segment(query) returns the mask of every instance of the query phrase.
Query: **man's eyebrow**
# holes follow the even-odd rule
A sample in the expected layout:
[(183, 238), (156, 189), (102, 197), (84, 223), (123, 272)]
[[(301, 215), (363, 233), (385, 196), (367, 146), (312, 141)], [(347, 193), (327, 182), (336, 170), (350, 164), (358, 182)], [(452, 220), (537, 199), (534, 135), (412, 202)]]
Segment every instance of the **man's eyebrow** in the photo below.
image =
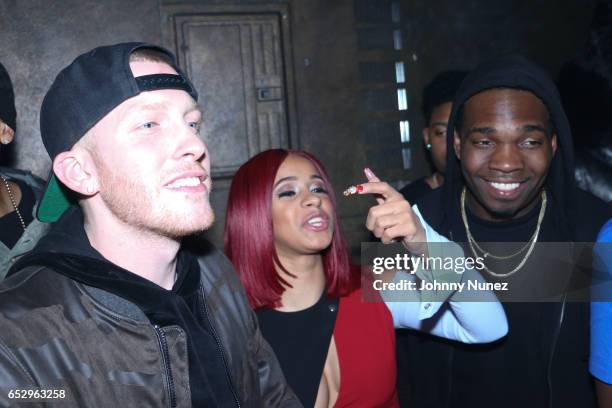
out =
[(188, 111), (190, 112), (195, 111), (199, 111), (202, 115), (203, 113), (203, 107), (198, 102), (194, 102), (192, 106), (190, 107)]
[(474, 134), (472, 133), (477, 133), (490, 134), (495, 132), (496, 131), (494, 128), (484, 126), (486, 127), (473, 127), (468, 130), (467, 135)]
[(523, 131), (524, 132), (540, 132), (547, 133), (547, 128), (537, 124), (528, 124), (520, 127), (519, 130)]
[(447, 127), (449, 123), (443, 122), (438, 121), (436, 122), (431, 123), (431, 126), (442, 126)]
[[(134, 106), (127, 111), (123, 116), (125, 118), (131, 118), (143, 112), (153, 112), (167, 109), (168, 102), (153, 102)], [(203, 112), (200, 104), (195, 102), (186, 110), (185, 115), (189, 114), (193, 112), (199, 112), (200, 115), (203, 116)]]
[(167, 107), (167, 103), (165, 102), (151, 102), (153, 103), (149, 103), (141, 105), (134, 106), (134, 110), (138, 110), (140, 111), (144, 110), (146, 111), (163, 109)]

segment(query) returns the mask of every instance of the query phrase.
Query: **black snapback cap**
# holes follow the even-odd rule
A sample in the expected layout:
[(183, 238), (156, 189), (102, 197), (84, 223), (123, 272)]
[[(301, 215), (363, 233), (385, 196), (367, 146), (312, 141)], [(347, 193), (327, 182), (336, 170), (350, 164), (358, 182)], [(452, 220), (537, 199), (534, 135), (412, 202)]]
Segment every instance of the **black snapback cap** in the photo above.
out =
[[(99, 121), (121, 103), (143, 92), (164, 89), (180, 89), (185, 91), (197, 101), (198, 95), (188, 78), (178, 66), (174, 55), (166, 49), (155, 45), (137, 42), (132, 42), (99, 47), (79, 56), (59, 73), (44, 98), (41, 109), (40, 127), (43, 143), (52, 161), (60, 153), (69, 150)], [(55, 222), (72, 203), (70, 191), (58, 181), (51, 170), (49, 181), (37, 212), (38, 219), (45, 222)], [(139, 49), (151, 49), (165, 54), (178, 75), (159, 74), (134, 77), (129, 65), (130, 54)]]

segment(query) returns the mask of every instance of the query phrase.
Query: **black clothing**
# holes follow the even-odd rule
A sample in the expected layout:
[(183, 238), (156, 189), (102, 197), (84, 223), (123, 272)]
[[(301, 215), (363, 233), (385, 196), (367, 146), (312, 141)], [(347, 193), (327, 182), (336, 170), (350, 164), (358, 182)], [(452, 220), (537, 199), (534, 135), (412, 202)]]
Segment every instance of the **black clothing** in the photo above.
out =
[[(31, 265), (11, 275), (0, 284), (0, 406), (11, 406), (16, 403), (8, 397), (10, 389), (27, 389), (52, 388), (66, 391), (66, 397), (61, 400), (61, 407), (169, 407), (186, 408), (192, 406), (189, 374), (187, 334), (180, 326), (155, 326), (137, 305), (111, 293), (73, 280), (49, 267)], [(248, 303), (244, 289), (230, 262), (222, 253), (206, 242), (198, 239), (197, 248), (188, 250), (197, 254), (200, 274), (200, 295), (204, 300), (210, 325), (221, 349), (241, 406), (245, 408), (276, 407), (302, 407), (297, 398), (287, 386), (276, 357), (259, 330), (257, 319)]]
[(7, 71), (4, 66), (0, 63), (0, 119), (8, 125), (16, 132), (16, 112), (13, 87), (11, 79)]
[[(513, 302), (503, 304), (509, 322), (513, 323), (509, 335), (495, 343), (481, 347), (471, 347), (467, 345), (457, 345), (453, 354), (453, 382), (451, 388), (451, 406), (463, 407), (482, 406), (499, 399), (499, 370), (503, 366), (503, 372), (524, 380), (514, 380), (506, 379), (505, 392), (514, 396), (511, 401), (515, 406), (528, 407), (546, 407), (549, 396), (549, 390), (542, 386), (547, 380), (549, 374), (545, 364), (540, 364), (552, 358), (551, 350), (546, 346), (554, 342), (554, 328), (548, 334), (545, 330), (550, 328), (558, 311), (559, 303), (524, 303)], [(528, 213), (521, 217), (509, 221), (495, 222), (482, 220), (474, 216), (466, 205), (466, 211), (471, 233), (478, 243), (497, 242), (528, 242), (536, 228), (541, 202), (539, 202)], [(531, 255), (529, 268), (525, 267), (511, 278), (501, 279), (509, 282), (527, 278), (535, 286), (534, 281), (543, 280), (541, 271), (549, 270), (545, 264), (539, 263), (538, 248)], [(544, 222), (538, 241), (551, 241), (554, 237), (549, 234), (552, 229), (549, 223), (553, 218), (549, 217)], [(575, 346), (582, 350), (587, 350), (586, 335), (574, 339)], [(587, 319), (576, 322), (584, 333), (588, 333)], [(542, 345), (534, 345), (534, 336), (537, 333), (545, 339)], [(581, 396), (573, 404), (589, 406), (588, 400)], [(584, 371), (588, 370), (587, 359), (576, 370)], [(586, 312), (584, 305), (571, 304), (571, 308), (578, 306), (583, 314)], [(549, 200), (546, 213), (552, 212), (553, 202)], [(485, 276), (490, 281), (497, 281), (492, 276)], [(520, 258), (526, 254), (522, 254), (516, 258)], [(515, 358), (518, 354), (523, 358)]]
[(212, 333), (204, 305), (199, 293), (200, 279), (199, 269), (196, 258), (185, 250), (180, 252), (177, 261), (177, 279), (171, 291), (166, 290), (150, 281), (117, 266), (108, 261), (91, 246), (83, 228), (82, 213), (78, 207), (73, 207), (52, 227), (48, 235), (42, 238), (32, 253), (26, 255), (16, 263), (15, 270), (31, 264), (53, 267), (59, 272), (76, 281), (110, 292), (134, 303), (141, 309), (153, 324), (160, 326), (179, 326), (186, 332), (189, 358), (189, 374), (191, 397), (193, 406), (237, 407), (237, 398), (229, 380), (229, 374), (221, 357), (221, 351)]
[[(488, 345), (465, 345), (437, 339), (423, 334), (410, 334), (412, 342), (405, 351), (413, 358), (407, 383), (399, 385), (401, 403), (407, 406), (444, 408), (517, 407), (595, 407), (595, 397), (588, 370), (588, 303), (567, 303), (562, 295), (556, 303), (504, 303), (509, 325), (508, 337)], [(472, 96), (487, 89), (508, 88), (527, 90), (539, 97), (548, 109), (557, 137), (558, 149), (552, 161), (545, 184), (548, 203), (538, 242), (593, 242), (599, 229), (612, 214), (611, 208), (601, 201), (575, 187), (572, 143), (568, 124), (553, 83), (543, 70), (520, 56), (507, 56), (485, 63), (469, 74), (457, 93), (447, 130), (447, 149), (452, 152), (455, 127), (462, 105)], [(419, 199), (417, 203), (425, 220), (438, 232), (457, 242), (467, 242), (467, 237), (460, 213), (460, 194), (464, 186), (459, 162), (454, 155), (448, 154), (444, 185)], [(477, 241), (509, 242), (518, 239), (526, 243), (533, 233), (539, 210), (537, 206), (525, 216), (508, 222), (493, 223), (475, 219), (468, 214), (470, 229)], [(531, 282), (556, 272), (533, 252), (524, 267), (509, 279)], [(498, 281), (484, 271), (485, 280)]]
[[(14, 211), (0, 218), (0, 239), (8, 248), (12, 248), (20, 238), (24, 232), (23, 227), (16, 211)], [(34, 208), (36, 201), (33, 191), (25, 182), (18, 180), (10, 180), (18, 185), (21, 191), (21, 199), (19, 203), (18, 208), (21, 214), (26, 227), (31, 223), (33, 219), (32, 208)], [(1, 185), (0, 190), (5, 188), (3, 181), (0, 180)]]
[(271, 309), (256, 311), (262, 333), (276, 354), (288, 383), (305, 407), (313, 407), (315, 402), (336, 320), (339, 303), (338, 299), (327, 298), (325, 291), (320, 300), (314, 305), (306, 309), (295, 312), (282, 312)]
[(399, 191), (409, 203), (413, 204), (417, 199), (429, 192), (433, 190), (426, 181), (426, 177), (423, 177), (412, 182), (405, 186), (401, 189)]
[(582, 189), (595, 195), (608, 203), (612, 203), (612, 141), (610, 145), (587, 149), (582, 149), (577, 152), (575, 173), (577, 185)]
[(612, 203), (612, 121), (609, 116), (612, 111), (612, 75), (609, 52), (604, 51), (609, 45), (612, 38), (610, 34), (610, 5), (600, 1), (595, 14), (596, 18), (606, 16), (607, 23), (598, 27), (592, 26), (587, 48), (575, 58), (565, 64), (559, 74), (558, 85), (564, 108), (569, 120), (575, 146), (576, 180), (579, 187), (597, 196), (608, 203)]
[[(410, 369), (413, 359), (410, 348), (413, 336), (411, 331), (401, 329), (396, 331), (396, 349), (397, 371), (397, 389), (400, 402), (409, 398), (409, 390), (405, 390), (405, 386), (410, 380), (412, 374)], [(403, 187), (399, 191), (410, 204), (414, 204), (421, 197), (433, 190), (426, 181), (426, 177), (422, 177)], [(372, 234), (370, 234), (370, 241), (376, 242), (379, 240)]]

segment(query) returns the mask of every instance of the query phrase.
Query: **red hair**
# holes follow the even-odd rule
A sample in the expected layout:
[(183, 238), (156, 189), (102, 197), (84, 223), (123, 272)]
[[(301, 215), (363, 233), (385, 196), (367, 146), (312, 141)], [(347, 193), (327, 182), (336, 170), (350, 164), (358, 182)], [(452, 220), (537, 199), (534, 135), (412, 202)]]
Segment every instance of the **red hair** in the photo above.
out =
[(273, 149), (259, 153), (240, 167), (234, 177), (230, 188), (224, 234), (226, 254), (234, 265), (245, 287), (250, 304), (255, 309), (281, 307), (281, 296), (285, 289), (283, 285), (288, 285), (277, 272), (274, 266), (275, 261), (282, 269), (275, 249), (272, 219), (272, 201), (273, 185), (278, 169), (289, 155), (295, 155), (303, 157), (310, 161), (322, 178), (332, 203), (334, 230), (331, 244), (322, 254), (328, 296), (335, 297), (345, 296), (353, 290), (355, 284), (346, 244), (336, 216), (336, 202), (329, 178), (320, 162), (311, 154), (303, 151), (279, 149)]

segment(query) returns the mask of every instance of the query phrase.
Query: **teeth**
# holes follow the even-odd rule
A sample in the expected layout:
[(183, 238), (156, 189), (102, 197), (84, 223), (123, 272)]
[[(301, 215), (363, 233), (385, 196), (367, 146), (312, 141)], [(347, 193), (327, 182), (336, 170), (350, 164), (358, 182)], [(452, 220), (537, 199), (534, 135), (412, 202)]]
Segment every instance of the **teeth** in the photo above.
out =
[(312, 218), (307, 221), (308, 224), (316, 227), (320, 227), (324, 222), (323, 218), (319, 216), (317, 216)]
[(519, 187), (521, 183), (503, 183), (491, 182), (490, 184), (495, 188), (501, 190), (508, 191), (513, 190)]
[(187, 178), (183, 178), (179, 179), (168, 185), (166, 187), (170, 188), (193, 187), (195, 187), (201, 184), (200, 178), (198, 177), (189, 177)]

